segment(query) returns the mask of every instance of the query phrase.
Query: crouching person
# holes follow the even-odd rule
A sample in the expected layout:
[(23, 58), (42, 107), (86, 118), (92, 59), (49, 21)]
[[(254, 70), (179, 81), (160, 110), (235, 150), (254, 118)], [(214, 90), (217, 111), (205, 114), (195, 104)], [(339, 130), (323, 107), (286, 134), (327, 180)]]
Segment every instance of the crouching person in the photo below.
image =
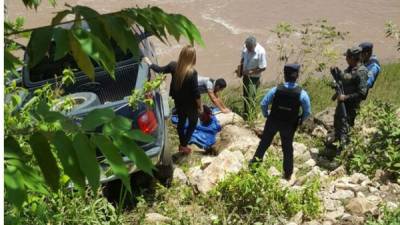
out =
[[(254, 156), (250, 162), (250, 165), (256, 162), (261, 162), (267, 149), (269, 148), (276, 133), (279, 132), (281, 138), (283, 153), (283, 165), (284, 173), (283, 177), (287, 180), (290, 180), (293, 170), (293, 139), (297, 126), (309, 116), (311, 112), (311, 106), (309, 97), (306, 91), (301, 88), (296, 82), (299, 75), (300, 64), (288, 64), (284, 66), (284, 75), (285, 83), (273, 88), (266, 94), (261, 103), (261, 106), (263, 114), (267, 119), (260, 142)], [(271, 111), (268, 114), (268, 106), (272, 103)], [(302, 113), (300, 116), (300, 106), (302, 109)]]

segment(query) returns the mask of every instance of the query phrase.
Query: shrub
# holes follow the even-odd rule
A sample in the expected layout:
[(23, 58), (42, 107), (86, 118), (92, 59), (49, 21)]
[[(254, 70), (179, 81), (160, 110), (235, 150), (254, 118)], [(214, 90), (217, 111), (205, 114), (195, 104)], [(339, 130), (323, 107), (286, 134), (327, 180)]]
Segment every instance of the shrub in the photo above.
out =
[(353, 132), (352, 140), (347, 150), (343, 152), (341, 159), (342, 163), (351, 171), (357, 171), (372, 175), (373, 175), (377, 169), (381, 169), (391, 174), (395, 180), (396, 179), (400, 178), (400, 120), (396, 115), (394, 107), (390, 104), (377, 101), (374, 101), (362, 108), (360, 117), (362, 126), (377, 128), (371, 137), (362, 133), (363, 127), (356, 127)]
[(383, 211), (379, 218), (371, 218), (366, 221), (366, 225), (396, 225), (400, 224), (400, 207), (397, 208), (393, 210), (390, 210), (386, 208), (383, 208)]
[(11, 206), (9, 203), (5, 202), (5, 224), (60, 224), (83, 225), (89, 225), (96, 224), (100, 225), (107, 224), (122, 224), (122, 218), (116, 209), (104, 198), (94, 198), (90, 196), (83, 196), (79, 193), (72, 190), (63, 190), (53, 193), (49, 196), (45, 196), (31, 195), (19, 211)]
[(219, 200), (229, 213), (233, 211), (242, 217), (247, 219), (247, 223), (253, 223), (259, 221), (265, 221), (272, 218), (289, 217), (294, 216), (298, 211), (303, 211), (305, 218), (314, 218), (318, 216), (321, 211), (321, 205), (319, 197), (318, 199), (319, 182), (317, 179), (313, 180), (306, 184), (304, 189), (300, 190), (293, 190), (282, 186), (279, 177), (269, 175), (268, 170), (270, 166), (275, 162), (268, 161), (249, 171), (242, 171), (235, 175), (230, 176), (220, 183), (210, 194), (211, 197)]

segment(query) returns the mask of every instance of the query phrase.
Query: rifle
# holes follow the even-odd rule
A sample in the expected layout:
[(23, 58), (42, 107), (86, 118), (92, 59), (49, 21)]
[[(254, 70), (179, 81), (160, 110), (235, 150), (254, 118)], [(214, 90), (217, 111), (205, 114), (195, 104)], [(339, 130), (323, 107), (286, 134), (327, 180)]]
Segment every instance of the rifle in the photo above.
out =
[[(331, 69), (331, 73), (334, 80), (333, 86), (331, 87), (335, 89), (336, 93), (334, 96), (336, 96), (336, 97), (344, 94), (343, 84), (340, 77), (341, 71), (336, 67)], [(348, 121), (348, 117), (345, 104), (344, 105), (344, 101), (338, 101), (339, 106), (342, 114), (342, 119), (341, 117), (342, 122), (346, 127), (347, 130), (349, 126)], [(332, 100), (334, 100), (333, 97)]]

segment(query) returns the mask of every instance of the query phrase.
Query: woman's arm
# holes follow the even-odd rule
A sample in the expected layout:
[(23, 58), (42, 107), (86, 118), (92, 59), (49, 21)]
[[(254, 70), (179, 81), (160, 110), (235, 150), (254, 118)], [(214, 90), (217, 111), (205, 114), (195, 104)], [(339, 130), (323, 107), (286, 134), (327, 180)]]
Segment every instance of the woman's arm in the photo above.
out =
[(168, 64), (164, 66), (160, 66), (152, 63), (147, 57), (144, 57), (144, 62), (146, 62), (153, 71), (157, 73), (164, 73), (162, 74), (168, 73), (172, 73), (175, 67), (176, 63), (174, 62), (173, 61)]

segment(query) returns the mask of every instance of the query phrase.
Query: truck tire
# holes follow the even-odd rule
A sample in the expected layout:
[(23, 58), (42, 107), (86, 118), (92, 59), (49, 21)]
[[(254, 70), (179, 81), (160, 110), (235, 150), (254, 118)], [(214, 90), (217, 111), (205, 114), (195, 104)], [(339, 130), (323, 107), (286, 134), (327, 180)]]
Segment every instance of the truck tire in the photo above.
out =
[(74, 106), (68, 113), (78, 113), (83, 110), (94, 106), (100, 105), (101, 103), (98, 97), (95, 93), (89, 92), (77, 92), (79, 93), (75, 93), (62, 97), (60, 100), (53, 108), (53, 110), (57, 110), (58, 106), (64, 103), (66, 98), (71, 98), (77, 102)]
[(173, 173), (174, 169), (173, 164), (171, 149), (171, 146), (168, 140), (168, 130), (166, 127), (164, 130), (164, 140), (165, 138), (163, 151), (161, 153), (159, 161), (156, 166), (157, 170), (155, 172), (155, 176), (160, 182), (162, 184), (168, 187), (169, 186), (171, 185), (173, 178)]

